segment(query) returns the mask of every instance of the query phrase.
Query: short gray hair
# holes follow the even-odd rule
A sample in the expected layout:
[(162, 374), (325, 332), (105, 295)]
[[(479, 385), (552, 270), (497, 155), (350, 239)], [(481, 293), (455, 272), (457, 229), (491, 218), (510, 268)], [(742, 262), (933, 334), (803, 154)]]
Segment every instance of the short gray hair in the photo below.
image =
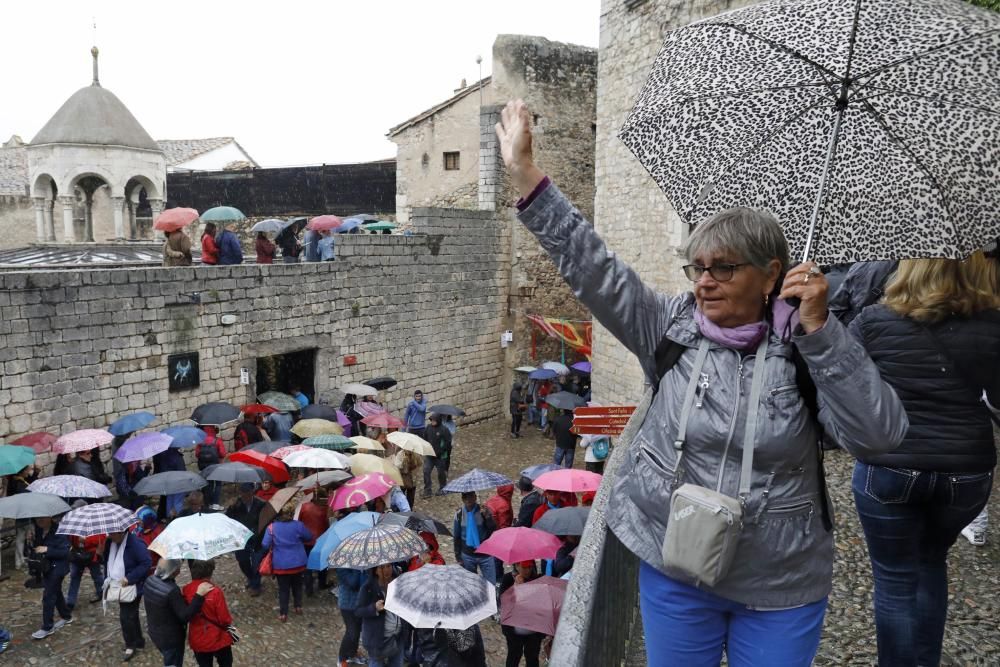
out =
[(787, 241), (775, 217), (766, 211), (737, 207), (723, 210), (697, 225), (687, 242), (683, 251), (689, 262), (696, 256), (703, 253), (733, 252), (745, 261), (763, 270), (774, 259), (780, 260), (782, 273), (789, 267), (789, 251)]

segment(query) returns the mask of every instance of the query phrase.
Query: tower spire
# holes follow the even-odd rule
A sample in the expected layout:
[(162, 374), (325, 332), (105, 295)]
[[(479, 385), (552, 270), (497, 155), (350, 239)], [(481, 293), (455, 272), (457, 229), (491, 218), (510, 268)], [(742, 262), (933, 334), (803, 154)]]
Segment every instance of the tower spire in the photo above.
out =
[(98, 49), (95, 45), (91, 50), (91, 54), (93, 58), (93, 77), (92, 86), (100, 86), (99, 78), (98, 73), (98, 57), (99, 53)]

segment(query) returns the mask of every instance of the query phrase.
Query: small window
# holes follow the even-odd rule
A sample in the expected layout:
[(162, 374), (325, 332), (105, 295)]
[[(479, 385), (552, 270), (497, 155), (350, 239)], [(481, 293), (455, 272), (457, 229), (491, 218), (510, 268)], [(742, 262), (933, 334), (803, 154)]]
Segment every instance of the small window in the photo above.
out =
[(444, 170), (460, 170), (460, 152), (443, 152), (444, 160)]

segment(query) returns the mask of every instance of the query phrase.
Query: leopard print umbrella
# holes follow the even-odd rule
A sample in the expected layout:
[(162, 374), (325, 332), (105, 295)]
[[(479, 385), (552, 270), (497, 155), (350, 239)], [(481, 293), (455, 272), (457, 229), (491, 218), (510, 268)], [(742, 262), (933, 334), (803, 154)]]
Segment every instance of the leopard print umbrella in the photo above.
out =
[(670, 32), (619, 135), (667, 195), (683, 220), (694, 224), (724, 207), (747, 206), (771, 210), (781, 221), (793, 252), (823, 263), (926, 257), (964, 258), (1000, 235), (1000, 15), (957, 0), (771, 0)]

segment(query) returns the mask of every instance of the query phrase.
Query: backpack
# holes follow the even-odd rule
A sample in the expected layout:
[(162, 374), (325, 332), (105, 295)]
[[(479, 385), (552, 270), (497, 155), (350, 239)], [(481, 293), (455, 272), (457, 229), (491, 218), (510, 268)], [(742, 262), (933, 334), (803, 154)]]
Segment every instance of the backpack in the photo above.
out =
[(609, 453), (610, 445), (609, 439), (604, 436), (593, 441), (591, 445), (591, 452), (594, 457), (600, 461), (602, 461), (606, 459)]
[[(817, 473), (820, 491), (821, 513), (824, 527), (829, 532), (834, 527), (829, 505), (824, 464), (824, 451), (823, 447), (824, 429), (818, 418), (819, 409), (817, 388), (810, 375), (808, 367), (797, 348), (793, 346), (792, 360), (795, 367), (796, 385), (813, 421), (818, 426), (818, 435), (816, 448), (818, 457)], [(656, 373), (652, 389), (654, 395), (658, 392), (660, 381), (674, 366), (687, 347), (664, 336), (656, 347), (654, 355), (656, 367)]]
[(218, 450), (218, 438), (210, 436), (202, 443), (198, 449), (197, 459), (199, 468), (203, 469), (208, 466), (220, 463), (220, 458)]

